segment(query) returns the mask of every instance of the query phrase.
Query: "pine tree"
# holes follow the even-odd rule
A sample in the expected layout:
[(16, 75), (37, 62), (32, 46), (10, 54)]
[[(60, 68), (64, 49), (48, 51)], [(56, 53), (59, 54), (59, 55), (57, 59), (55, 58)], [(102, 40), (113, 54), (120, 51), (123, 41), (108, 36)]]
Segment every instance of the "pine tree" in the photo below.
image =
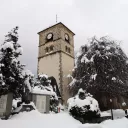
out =
[(79, 88), (82, 88), (86, 90), (94, 95), (104, 93), (102, 94), (107, 94), (111, 96), (120, 96), (118, 95), (127, 96), (128, 98), (128, 59), (124, 52), (123, 52), (121, 48), (118, 44), (118, 41), (113, 40), (107, 37), (103, 37), (99, 39), (99, 40), (94, 37), (89, 41), (89, 45), (85, 45), (81, 47), (80, 52), (78, 53), (76, 65), (74, 75), (74, 82), (72, 82), (71, 91), (73, 91), (75, 95)]
[(24, 65), (22, 65), (18, 59), (21, 54), (22, 56), (22, 47), (17, 43), (18, 41), (18, 27), (15, 27), (14, 29), (5, 36), (5, 40), (0, 49), (0, 55), (1, 53), (0, 62), (0, 74), (1, 72), (0, 78), (0, 82), (2, 82), (2, 84), (0, 84), (0, 95), (6, 94), (10, 92), (12, 92), (14, 96), (14, 98), (22, 96), (24, 92), (23, 89), (25, 79), (22, 73), (24, 69)]

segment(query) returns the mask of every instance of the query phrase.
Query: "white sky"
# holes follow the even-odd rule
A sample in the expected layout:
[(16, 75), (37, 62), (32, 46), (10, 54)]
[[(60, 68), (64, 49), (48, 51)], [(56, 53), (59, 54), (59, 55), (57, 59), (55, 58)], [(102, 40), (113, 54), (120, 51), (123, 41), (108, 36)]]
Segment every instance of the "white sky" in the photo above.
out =
[(56, 13), (58, 16), (58, 22), (62, 22), (68, 27), (75, 33), (75, 49), (78, 49), (81, 45), (86, 43), (87, 38), (89, 38), (95, 35), (99, 37), (101, 36), (108, 35), (118, 40), (122, 41), (121, 45), (127, 54), (128, 52), (128, 0), (0, 0), (0, 44), (4, 39), (4, 35), (14, 27), (18, 25), (19, 27), (19, 42), (22, 46), (24, 50), (22, 61), (25, 64), (27, 64), (27, 68), (31, 70), (36, 74), (37, 67), (38, 41), (38, 37), (37, 33), (47, 27), (52, 25), (56, 23)]

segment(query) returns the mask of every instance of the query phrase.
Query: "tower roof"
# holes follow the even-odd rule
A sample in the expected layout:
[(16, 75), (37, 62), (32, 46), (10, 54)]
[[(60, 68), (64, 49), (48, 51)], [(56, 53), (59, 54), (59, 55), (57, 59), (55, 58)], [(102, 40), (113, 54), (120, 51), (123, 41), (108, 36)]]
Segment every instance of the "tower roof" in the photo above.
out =
[(72, 35), (75, 35), (70, 29), (61, 22), (58, 23), (47, 28), (39, 32), (38, 33), (38, 34), (45, 31), (50, 28), (54, 27), (60, 24), (64, 26), (66, 28), (72, 33), (74, 34)]

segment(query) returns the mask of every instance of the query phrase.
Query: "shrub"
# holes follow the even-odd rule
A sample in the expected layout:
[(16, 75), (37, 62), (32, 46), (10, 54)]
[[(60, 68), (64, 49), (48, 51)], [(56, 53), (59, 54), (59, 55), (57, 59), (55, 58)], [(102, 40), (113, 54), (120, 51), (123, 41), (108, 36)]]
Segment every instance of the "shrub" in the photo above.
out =
[(83, 89), (79, 89), (79, 90), (76, 96), (69, 99), (68, 100), (68, 110), (71, 115), (75, 118), (81, 121), (81, 119), (84, 120), (91, 120), (91, 119), (100, 117), (100, 112), (99, 105), (97, 101), (97, 100), (94, 99), (90, 94), (85, 92)]

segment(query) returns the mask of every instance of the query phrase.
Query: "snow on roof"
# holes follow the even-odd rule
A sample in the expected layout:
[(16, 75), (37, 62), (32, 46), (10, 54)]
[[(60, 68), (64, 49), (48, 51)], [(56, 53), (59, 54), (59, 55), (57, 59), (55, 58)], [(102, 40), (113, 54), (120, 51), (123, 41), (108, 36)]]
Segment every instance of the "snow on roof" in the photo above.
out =
[(35, 86), (34, 89), (32, 89), (31, 93), (38, 94), (51, 95), (56, 95), (55, 92), (51, 91), (48, 91), (44, 89), (41, 89), (37, 86)]

